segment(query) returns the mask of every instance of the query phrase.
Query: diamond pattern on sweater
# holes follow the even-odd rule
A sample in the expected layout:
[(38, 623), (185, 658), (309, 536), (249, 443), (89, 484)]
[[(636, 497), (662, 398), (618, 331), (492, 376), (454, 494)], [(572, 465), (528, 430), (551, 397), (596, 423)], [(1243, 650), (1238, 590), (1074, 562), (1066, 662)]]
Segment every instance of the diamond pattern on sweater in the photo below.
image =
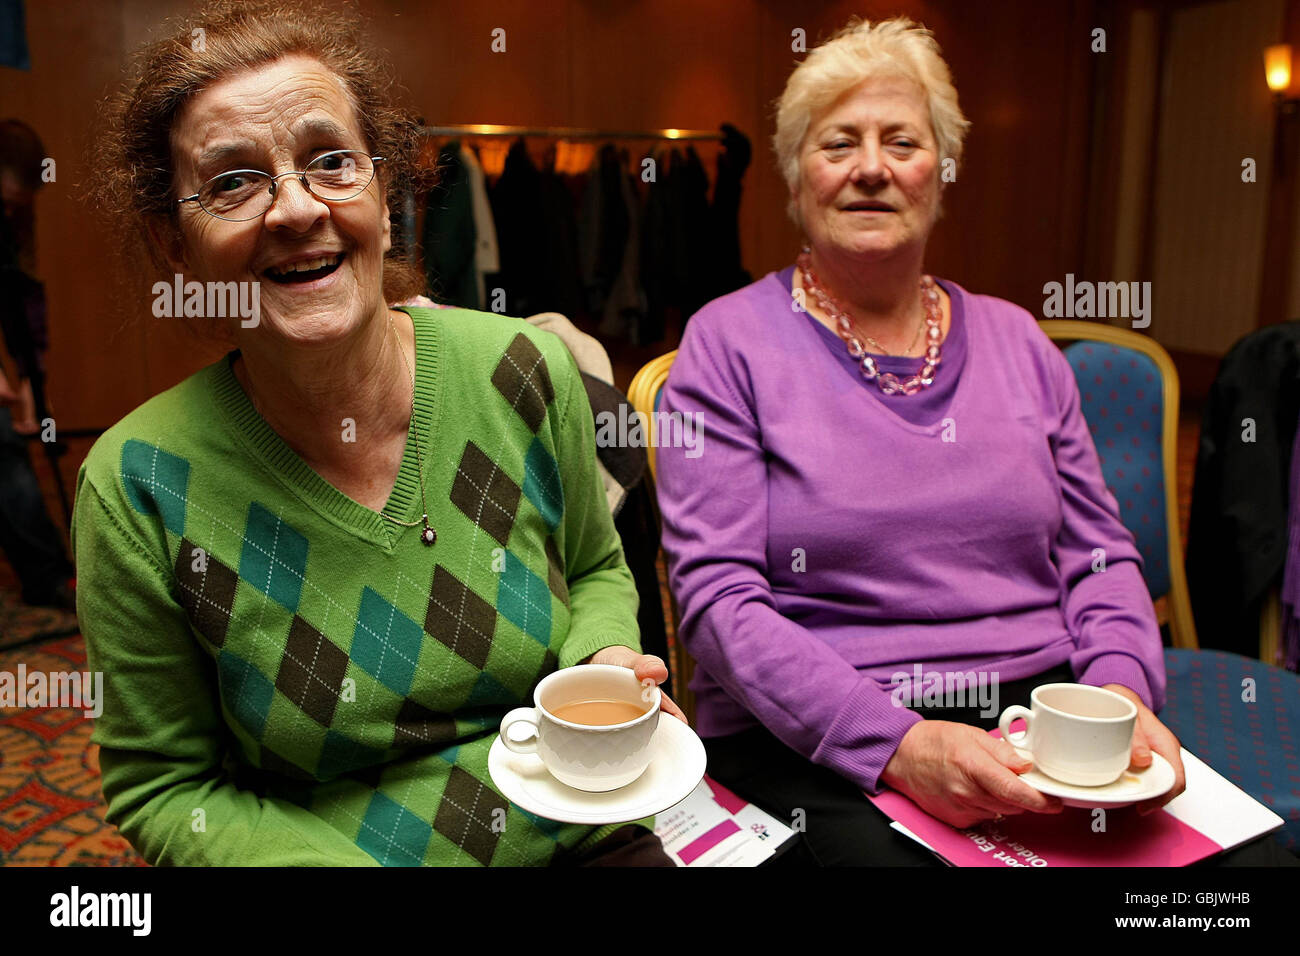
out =
[(494, 791), (459, 766), (452, 766), (434, 824), (434, 829), (468, 853), (484, 866), (490, 865), (500, 836), (493, 824), (508, 810), (508, 803)]
[(497, 596), (497, 608), (499, 613), (544, 646), (549, 644), (551, 632), (551, 594), (546, 584), (508, 549), (505, 553), (505, 566), (499, 577), (500, 583)]
[(465, 447), (451, 491), (451, 500), (477, 526), (489, 534), (502, 546), (506, 544), (514, 524), (521, 492), (519, 485), (471, 440)]
[(126, 497), (134, 509), (144, 515), (159, 514), (167, 530), (178, 536), (185, 534), (186, 505), (190, 466), (187, 460), (171, 454), (156, 446), (134, 439), (127, 439), (122, 447), (120, 472)]
[(457, 739), (457, 721), (447, 714), (435, 712), (408, 698), (404, 700), (396, 720), (393, 742), (393, 747), (443, 745)]
[(433, 828), (410, 811), (381, 792), (376, 792), (370, 801), (356, 841), (358, 845), (385, 866), (418, 866), (423, 863), (424, 851), (428, 844)]
[(304, 536), (256, 501), (250, 505), (244, 532), (244, 542), (239, 571), (239, 576), (292, 612), (297, 612), (307, 561), (308, 542)]
[(555, 395), (543, 355), (523, 333), (515, 337), (505, 352), (492, 377), (492, 383), (533, 432), (536, 433), (545, 417), (547, 407), (554, 399)]
[(315, 775), (318, 779), (327, 780), (342, 774), (378, 764), (385, 756), (384, 752), (376, 748), (369, 747), (335, 730), (331, 729), (327, 732)]
[(174, 568), (178, 590), (178, 601), (185, 610), (193, 627), (215, 647), (221, 647), (224, 643), (231, 616), (238, 576), (231, 568), (182, 537)]
[(510, 689), (505, 687), (488, 672), (484, 671), (479, 676), (466, 702), (466, 707), (475, 708), (495, 705), (508, 707), (519, 706), (516, 702), (520, 700), (520, 695)]
[(274, 685), (254, 665), (228, 650), (222, 650), (217, 657), (219, 687), (222, 698), (234, 719), (255, 739), (260, 740), (266, 724), (274, 693)]
[(480, 670), (486, 665), (496, 628), (496, 610), (443, 566), (435, 565), (424, 629), (451, 650)]
[(407, 695), (410, 691), (423, 638), (421, 627), (368, 586), (363, 588), (361, 601), (351, 647), (351, 655), (358, 665), (399, 695)]
[(300, 709), (323, 727), (331, 727), (349, 661), (348, 655), (300, 617), (295, 614), (276, 679), (275, 686)]
[(559, 525), (564, 509), (564, 495), (559, 470), (555, 460), (539, 439), (534, 439), (528, 451), (525, 461), (525, 478), (522, 491), (541, 514), (549, 532), (554, 532)]

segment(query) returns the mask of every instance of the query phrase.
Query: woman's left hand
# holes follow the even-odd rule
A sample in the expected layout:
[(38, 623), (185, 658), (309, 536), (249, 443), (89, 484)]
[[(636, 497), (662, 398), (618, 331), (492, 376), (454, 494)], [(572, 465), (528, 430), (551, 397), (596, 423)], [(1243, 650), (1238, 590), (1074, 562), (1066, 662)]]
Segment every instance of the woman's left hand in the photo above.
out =
[(1185, 790), (1185, 774), (1180, 754), (1182, 748), (1177, 738), (1155, 715), (1143, 702), (1137, 693), (1123, 685), (1112, 683), (1101, 686), (1134, 702), (1138, 711), (1132, 744), (1130, 767), (1136, 770), (1146, 769), (1152, 762), (1152, 751), (1158, 753), (1169, 762), (1175, 773), (1175, 784), (1169, 791), (1161, 796), (1138, 804), (1138, 811), (1142, 814), (1150, 813), (1169, 802)]
[[(621, 645), (614, 645), (601, 649), (582, 663), (603, 664), (628, 667), (633, 670), (638, 680), (644, 684), (648, 680), (658, 685), (668, 678), (668, 668), (658, 656), (641, 654), (629, 647)], [(669, 696), (661, 693), (661, 711), (676, 717), (684, 723), (688, 722), (683, 712)]]

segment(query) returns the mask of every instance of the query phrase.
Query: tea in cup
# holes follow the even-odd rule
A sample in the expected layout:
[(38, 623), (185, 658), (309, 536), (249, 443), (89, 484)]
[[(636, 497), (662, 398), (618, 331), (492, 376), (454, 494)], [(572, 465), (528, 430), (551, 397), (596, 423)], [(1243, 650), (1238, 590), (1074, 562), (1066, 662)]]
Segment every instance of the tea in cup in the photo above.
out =
[[(559, 670), (539, 682), (534, 694), (536, 706), (512, 709), (501, 721), (499, 733), (504, 746), (518, 754), (536, 753), (553, 777), (576, 789), (592, 792), (607, 792), (630, 784), (643, 774), (651, 759), (651, 741), (658, 725), (662, 695), (657, 687), (643, 687), (629, 667), (589, 663)], [(523, 741), (512, 740), (509, 729), (520, 722), (532, 728), (533, 733)]]

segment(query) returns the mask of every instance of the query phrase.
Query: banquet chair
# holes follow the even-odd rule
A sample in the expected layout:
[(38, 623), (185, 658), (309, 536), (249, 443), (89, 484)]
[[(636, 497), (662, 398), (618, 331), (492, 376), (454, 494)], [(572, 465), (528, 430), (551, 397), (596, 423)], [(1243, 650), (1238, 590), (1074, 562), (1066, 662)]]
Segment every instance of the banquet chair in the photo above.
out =
[(1134, 536), (1144, 564), (1143, 574), (1153, 601), (1166, 597), (1171, 644), (1176, 648), (1198, 648), (1184, 568), (1177, 498), (1177, 446), (1179, 391), (1177, 372), (1167, 352), (1151, 338), (1132, 331), (1098, 323), (1066, 320), (1048, 320), (1038, 323), (1053, 341), (1072, 343), (1062, 348), (1078, 383), (1082, 411), (1097, 448), (1105, 483), (1119, 504), (1121, 519)]
[[(673, 350), (650, 361), (635, 374), (626, 394), (636, 412), (642, 416), (644, 430), (648, 439), (647, 455), (652, 484), (656, 479), (656, 419), (654, 413), (658, 410), (664, 386), (677, 352)], [(669, 666), (672, 672), (676, 701), (693, 725), (695, 718), (695, 699), (688, 686), (694, 671), (694, 663), (678, 638), (680, 617), (675, 599), (670, 593), (672, 625)]]
[(1106, 484), (1119, 503), (1121, 521), (1133, 533), (1144, 562), (1144, 576), (1152, 598), (1167, 597), (1171, 647), (1164, 650), (1168, 697), (1160, 719), (1177, 735), (1184, 746), (1287, 821), (1278, 840), (1292, 852), (1300, 852), (1300, 761), (1294, 741), (1300, 734), (1300, 676), (1256, 659), (1222, 651), (1199, 648), (1188, 593), (1177, 508), (1176, 453), (1179, 401), (1178, 375), (1169, 354), (1154, 340), (1136, 332), (1099, 323), (1065, 320), (1044, 320), (1039, 323), (1046, 335), (1063, 347), (1079, 388), (1082, 412), (1094, 439)]

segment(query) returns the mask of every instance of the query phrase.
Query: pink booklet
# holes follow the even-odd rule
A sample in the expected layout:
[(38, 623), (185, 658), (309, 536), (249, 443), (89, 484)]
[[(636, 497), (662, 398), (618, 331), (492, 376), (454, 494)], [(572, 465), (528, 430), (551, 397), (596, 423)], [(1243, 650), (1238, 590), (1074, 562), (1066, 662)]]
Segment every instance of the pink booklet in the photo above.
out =
[(868, 799), (895, 822), (894, 827), (927, 847), (953, 866), (1022, 866), (1045, 867), (1105, 866), (1185, 866), (1248, 841), (1283, 825), (1283, 819), (1183, 749), (1181, 754), (1186, 774), (1186, 791), (1157, 812), (1141, 817), (1133, 806), (1098, 811), (1068, 807), (1059, 814), (1023, 813), (997, 823), (988, 821), (962, 831), (929, 815), (904, 795), (888, 789)]

